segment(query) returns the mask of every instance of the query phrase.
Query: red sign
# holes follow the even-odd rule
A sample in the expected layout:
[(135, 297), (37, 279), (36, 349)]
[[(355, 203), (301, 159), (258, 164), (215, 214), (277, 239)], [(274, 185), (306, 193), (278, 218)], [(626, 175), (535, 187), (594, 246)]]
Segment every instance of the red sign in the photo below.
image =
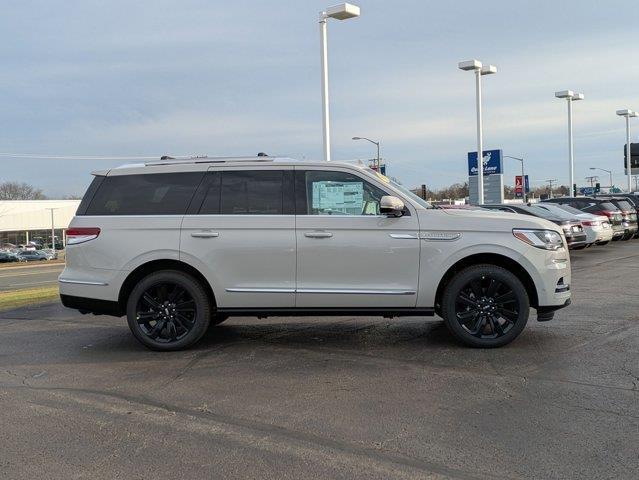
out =
[(515, 177), (515, 195), (518, 199), (519, 198), (523, 197), (523, 189), (524, 191), (523, 182), (523, 177), (520, 175), (516, 176)]

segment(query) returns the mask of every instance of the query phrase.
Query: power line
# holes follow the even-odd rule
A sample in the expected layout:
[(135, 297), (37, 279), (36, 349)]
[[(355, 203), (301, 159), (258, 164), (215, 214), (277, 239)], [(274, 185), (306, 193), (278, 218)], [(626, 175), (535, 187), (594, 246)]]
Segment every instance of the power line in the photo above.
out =
[(0, 157), (35, 159), (54, 159), (77, 160), (158, 160), (162, 155), (150, 156), (106, 156), (84, 155), (77, 155), (39, 154), (17, 153), (0, 152)]

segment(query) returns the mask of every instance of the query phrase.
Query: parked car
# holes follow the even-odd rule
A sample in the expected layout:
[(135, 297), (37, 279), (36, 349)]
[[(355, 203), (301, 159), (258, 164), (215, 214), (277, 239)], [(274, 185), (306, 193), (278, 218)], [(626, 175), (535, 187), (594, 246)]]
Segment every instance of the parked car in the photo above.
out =
[(24, 250), (17, 254), (19, 261), (25, 262), (36, 261), (45, 261), (50, 259), (47, 254), (39, 250)]
[(613, 229), (613, 240), (619, 240), (625, 236), (625, 228), (622, 222), (623, 218), (622, 213), (617, 206), (606, 200), (598, 198), (588, 197), (558, 197), (542, 201), (542, 203), (555, 203), (563, 205), (568, 205), (584, 212), (608, 217)]
[(2, 251), (0, 251), (0, 263), (4, 263), (15, 262), (19, 261), (18, 256), (10, 252)]
[(489, 205), (482, 205), (483, 208), (539, 217), (552, 222), (560, 226), (565, 236), (567, 245), (569, 249), (579, 249), (587, 247), (587, 238), (580, 220), (573, 216), (559, 216), (544, 209), (534, 206), (519, 204), (493, 204)]
[(628, 240), (636, 236), (639, 230), (637, 219), (637, 211), (632, 201), (626, 198), (614, 196), (616, 197), (599, 197), (609, 201), (613, 204), (618, 207), (622, 214), (622, 221), (625, 231), (624, 239)]
[(508, 215), (486, 211), (447, 210), (435, 208), (400, 185), (362, 165), (334, 162), (309, 162), (261, 157), (246, 159), (219, 159), (165, 160), (97, 172), (67, 230), (66, 267), (58, 279), (62, 303), (83, 313), (125, 315), (133, 335), (144, 345), (155, 350), (175, 350), (191, 346), (201, 338), (209, 326), (224, 321), (228, 316), (377, 315), (389, 317), (440, 314), (451, 333), (465, 344), (480, 347), (497, 347), (513, 341), (524, 328), (532, 306), (541, 322), (553, 318), (554, 311), (570, 304), (571, 264), (562, 230), (554, 223), (529, 215)]
[(47, 255), (47, 259), (50, 260), (57, 259), (58, 257), (58, 253), (57, 251), (50, 248), (48, 248), (40, 250)]
[(612, 227), (607, 217), (600, 215), (596, 215), (583, 212), (568, 205), (563, 205), (551, 203), (540, 203), (535, 205), (536, 207), (543, 208), (551, 212), (559, 215), (567, 213), (580, 220), (587, 238), (587, 242), (589, 246), (594, 244), (601, 245), (606, 245), (612, 240), (613, 234)]

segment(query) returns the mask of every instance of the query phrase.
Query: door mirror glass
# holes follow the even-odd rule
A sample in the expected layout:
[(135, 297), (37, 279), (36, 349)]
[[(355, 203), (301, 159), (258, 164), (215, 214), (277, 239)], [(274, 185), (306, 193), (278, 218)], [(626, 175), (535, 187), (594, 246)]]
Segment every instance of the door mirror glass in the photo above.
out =
[(405, 205), (403, 201), (397, 197), (388, 195), (384, 195), (386, 196), (382, 196), (380, 203), (380, 213), (390, 216), (400, 217), (404, 214)]

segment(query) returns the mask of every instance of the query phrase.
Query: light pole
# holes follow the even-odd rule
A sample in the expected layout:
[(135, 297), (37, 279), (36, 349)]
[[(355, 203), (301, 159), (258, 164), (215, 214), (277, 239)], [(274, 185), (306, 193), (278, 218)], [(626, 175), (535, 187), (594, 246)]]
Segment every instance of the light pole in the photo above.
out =
[(325, 161), (331, 161), (330, 140), (329, 96), (328, 85), (328, 58), (327, 35), (327, 22), (330, 17), (339, 20), (343, 20), (359, 16), (361, 11), (359, 7), (348, 3), (344, 3), (330, 7), (319, 13), (321, 64), (322, 109), (323, 119), (323, 141), (324, 157)]
[(629, 109), (616, 110), (616, 113), (619, 116), (625, 117), (626, 125), (626, 163), (627, 177), (628, 193), (632, 193), (632, 185), (631, 162), (632, 157), (631, 152), (630, 127), (629, 118), (639, 116), (639, 114)]
[(481, 76), (497, 73), (497, 67), (493, 65), (488, 65), (484, 66), (481, 61), (474, 59), (473, 60), (465, 61), (459, 63), (458, 68), (465, 71), (474, 71), (476, 76), (476, 104), (477, 126), (477, 157), (478, 179), (478, 202), (480, 205), (484, 203), (483, 164), (483, 137), (482, 114), (482, 99)]
[(357, 137), (352, 137), (352, 140), (366, 140), (371, 143), (376, 145), (377, 149), (377, 157), (376, 162), (377, 170), (380, 174), (381, 173), (380, 166), (381, 168), (380, 157), (380, 142), (378, 141), (374, 141), (368, 138), (364, 137), (360, 137), (356, 136)]
[(527, 198), (525, 184), (524, 161), (524, 158), (513, 157), (515, 156), (504, 155), (505, 158), (510, 158), (521, 162), (521, 166), (522, 186), (522, 195), (525, 203), (527, 200)]
[(573, 186), (574, 184), (574, 160), (573, 137), (572, 107), (572, 101), (584, 100), (584, 95), (580, 93), (575, 93), (571, 89), (554, 93), (556, 98), (566, 99), (568, 108), (568, 142), (569, 164), (569, 198), (574, 196)]
[(613, 178), (612, 171), (610, 170), (605, 169), (597, 167), (591, 167), (588, 169), (593, 170), (600, 170), (608, 173), (610, 181), (609, 188), (612, 188), (613, 184)]
[(58, 209), (56, 208), (47, 208), (51, 213), (51, 239), (52, 249), (54, 253), (55, 251), (55, 239), (54, 241), (55, 236), (54, 231), (55, 231), (54, 222), (54, 210)]

